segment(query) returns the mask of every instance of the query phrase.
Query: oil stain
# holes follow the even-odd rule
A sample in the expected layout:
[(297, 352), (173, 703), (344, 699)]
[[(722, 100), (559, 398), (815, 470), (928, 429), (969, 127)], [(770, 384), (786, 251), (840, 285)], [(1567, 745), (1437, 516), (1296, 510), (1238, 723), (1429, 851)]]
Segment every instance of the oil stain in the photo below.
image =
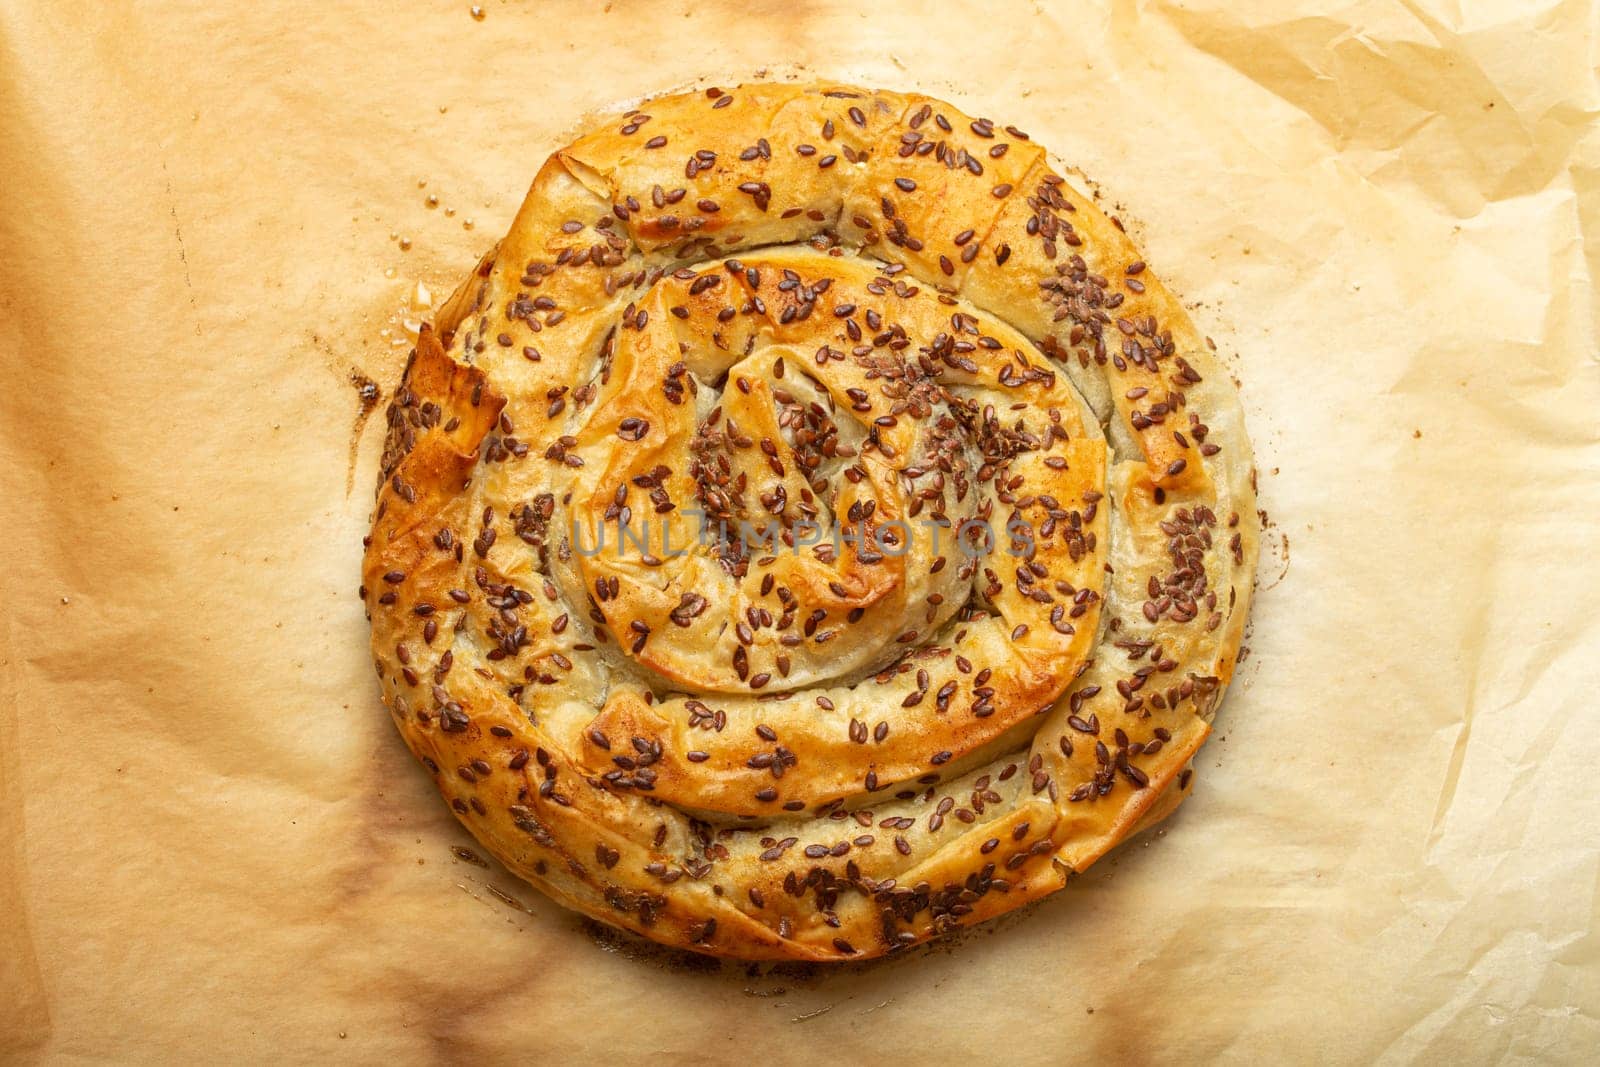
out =
[(483, 869), (489, 869), (489, 864), (472, 849), (464, 846), (453, 846), (450, 851), (461, 861)]
[(673, 973), (686, 974), (721, 974), (725, 965), (718, 959), (661, 945), (586, 917), (581, 917), (579, 924), (585, 935), (601, 949), (621, 956), (635, 962), (650, 964)]
[(1274, 522), (1264, 509), (1258, 509), (1261, 534), (1261, 563), (1278, 563), (1278, 574), (1267, 584), (1262, 581), (1259, 564), (1256, 581), (1258, 593), (1265, 593), (1277, 587), (1286, 577), (1290, 568), (1290, 542), (1287, 535), (1278, 524)]
[(352, 492), (360, 442), (365, 425), (382, 398), (382, 390), (376, 382), (357, 368), (351, 367), (349, 374), (349, 382), (356, 391), (359, 405), (350, 436), (347, 461), (346, 497)]

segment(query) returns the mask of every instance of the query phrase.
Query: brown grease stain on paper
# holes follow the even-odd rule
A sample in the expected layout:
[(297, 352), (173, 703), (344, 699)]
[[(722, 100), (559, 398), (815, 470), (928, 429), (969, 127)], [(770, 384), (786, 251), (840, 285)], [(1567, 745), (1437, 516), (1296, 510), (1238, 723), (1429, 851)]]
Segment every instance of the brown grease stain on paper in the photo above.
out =
[(352, 366), (349, 379), (357, 394), (358, 408), (351, 431), (347, 462), (346, 485), (345, 491), (347, 496), (353, 491), (359, 448), (364, 427), (382, 398), (382, 391), (379, 384)]

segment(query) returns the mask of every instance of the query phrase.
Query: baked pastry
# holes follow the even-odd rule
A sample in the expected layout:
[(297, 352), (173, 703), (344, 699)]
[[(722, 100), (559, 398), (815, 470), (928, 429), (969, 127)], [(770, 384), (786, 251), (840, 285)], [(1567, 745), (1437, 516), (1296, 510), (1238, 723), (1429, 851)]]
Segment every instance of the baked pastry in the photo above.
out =
[(1239, 650), (1258, 550), (1252, 457), (1235, 388), (1178, 302), (1151, 274), (1118, 225), (1057, 174), (1028, 136), (925, 97), (836, 86), (751, 85), (662, 98), (610, 120), (549, 157), (507, 235), (422, 334), (392, 407), (363, 585), (382, 693), (405, 739), (465, 825), (502, 863), (564, 904), (664, 943), (739, 958), (859, 959), (892, 951), (1036, 900), (1178, 804)]

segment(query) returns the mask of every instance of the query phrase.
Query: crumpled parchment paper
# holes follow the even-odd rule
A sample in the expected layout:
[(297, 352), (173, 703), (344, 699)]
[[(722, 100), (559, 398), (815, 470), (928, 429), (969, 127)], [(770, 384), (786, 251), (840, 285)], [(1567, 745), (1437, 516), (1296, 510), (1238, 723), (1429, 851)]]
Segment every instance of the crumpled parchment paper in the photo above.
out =
[[(11, 1060), (281, 1059), (622, 1061), (660, 1054), (709, 1062), (1018, 1062), (1586, 1060), (1599, 1045), (1600, 729), (1600, 363), (1599, 19), (1589, 3), (1277, 3), (1032, 3), (500, 2), (405, 5), (156, 5), (63, 0), (0, 7), (0, 471), (8, 560), (0, 570), (0, 1054)], [(1092, 179), (1221, 348), (1243, 385), (1271, 527), (1250, 646), (1184, 810), (1037, 907), (947, 944), (874, 966), (821, 970), (707, 964), (602, 933), (481, 860), (402, 746), (377, 698), (356, 582), (383, 419), (364, 420), (359, 381), (394, 384), (415, 326), (504, 230), (539, 162), (588, 114), (667, 89), (765, 76), (918, 88), (1027, 130)]]

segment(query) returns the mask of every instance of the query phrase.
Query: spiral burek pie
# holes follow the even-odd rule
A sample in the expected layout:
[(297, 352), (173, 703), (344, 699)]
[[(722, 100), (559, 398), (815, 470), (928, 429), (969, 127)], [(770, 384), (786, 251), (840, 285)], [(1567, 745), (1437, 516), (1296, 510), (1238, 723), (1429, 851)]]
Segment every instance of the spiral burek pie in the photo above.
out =
[(1235, 388), (1176, 299), (1152, 276), (1118, 225), (1060, 177), (1029, 137), (928, 98), (843, 87), (757, 84), (653, 100), (585, 135), (546, 161), (509, 232), (423, 333), (393, 405), (363, 583), (382, 692), (400, 730), (465, 825), (511, 869), (566, 905), (665, 943), (730, 957), (835, 960), (883, 954), (1036, 900), (1179, 802), (1240, 648), (1258, 550), (1252, 457)]

